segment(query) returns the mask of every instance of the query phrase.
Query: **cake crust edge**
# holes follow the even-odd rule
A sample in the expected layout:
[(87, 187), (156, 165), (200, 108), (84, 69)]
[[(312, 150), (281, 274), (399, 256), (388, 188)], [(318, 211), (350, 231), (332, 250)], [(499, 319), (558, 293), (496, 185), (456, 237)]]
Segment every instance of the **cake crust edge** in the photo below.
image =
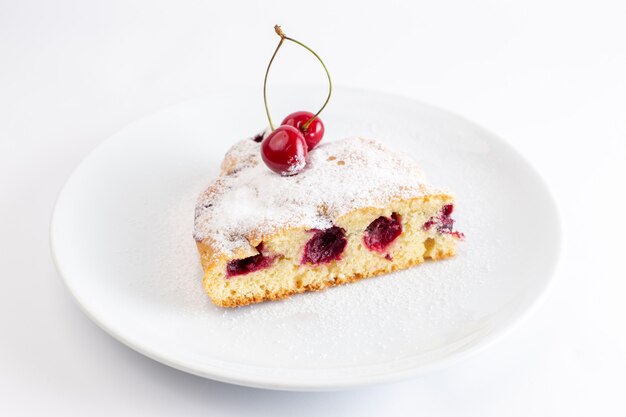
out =
[(307, 292), (319, 292), (331, 287), (343, 285), (357, 282), (367, 278), (371, 278), (391, 273), (400, 270), (404, 270), (423, 263), (430, 259), (434, 261), (449, 258), (455, 256), (456, 252), (455, 245), (445, 250), (438, 250), (427, 258), (416, 258), (411, 261), (404, 264), (390, 264), (390, 268), (382, 268), (370, 271), (366, 271), (343, 277), (336, 277), (332, 280), (327, 280), (310, 285), (306, 285), (300, 288), (290, 289), (282, 289), (279, 291), (267, 292), (261, 296), (257, 295), (239, 295), (217, 299), (212, 297), (209, 287), (209, 281), (211, 278), (205, 273), (203, 280), (203, 286), (212, 302), (219, 307), (230, 308), (245, 306), (266, 301), (275, 301), (291, 297), (291, 296)]

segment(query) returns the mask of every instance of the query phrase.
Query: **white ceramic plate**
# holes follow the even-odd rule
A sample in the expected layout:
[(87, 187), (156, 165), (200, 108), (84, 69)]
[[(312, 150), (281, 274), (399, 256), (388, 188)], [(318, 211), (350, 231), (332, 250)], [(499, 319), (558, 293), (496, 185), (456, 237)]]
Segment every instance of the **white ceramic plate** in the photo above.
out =
[[(57, 266), (72, 294), (90, 317), (113, 336), (139, 352), (178, 369), (225, 382), (275, 389), (314, 390), (345, 388), (398, 379), (444, 365), (478, 350), (519, 320), (544, 293), (557, 264), (561, 243), (560, 221), (550, 192), (534, 169), (506, 143), (472, 123), (437, 108), (392, 95), (338, 88), (323, 116), (327, 130), (324, 140), (357, 135), (373, 137), (417, 159), (434, 184), (448, 187), (457, 194), (457, 225), (467, 236), (454, 259), (428, 263), (409, 270), (291, 299), (234, 309), (221, 309), (211, 304), (201, 287), (201, 270), (192, 234), (195, 197), (217, 173), (224, 151), (237, 140), (252, 136), (266, 124), (259, 90), (230, 91), (171, 107), (134, 123), (104, 142), (76, 169), (59, 196), (51, 226), (52, 247)], [(270, 97), (276, 120), (291, 111), (317, 108), (325, 92), (299, 86)]]

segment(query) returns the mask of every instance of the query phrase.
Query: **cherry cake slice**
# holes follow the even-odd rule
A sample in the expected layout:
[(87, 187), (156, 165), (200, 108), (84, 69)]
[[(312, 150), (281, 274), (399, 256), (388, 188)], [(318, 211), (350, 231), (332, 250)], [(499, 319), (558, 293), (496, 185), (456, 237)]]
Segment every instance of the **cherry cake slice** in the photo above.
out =
[(194, 234), (204, 270), (203, 284), (210, 298), (217, 306), (230, 307), (283, 298), (298, 293), (322, 289), (411, 267), (428, 259), (436, 260), (454, 256), (457, 243), (464, 235), (456, 230), (452, 216), (455, 209), (454, 197), (449, 193), (428, 184), (416, 162), (369, 139), (355, 138), (320, 143), (307, 157), (305, 168), (297, 175), (286, 177), (278, 175), (268, 169), (261, 159), (261, 142), (257, 138), (240, 141), (230, 149), (223, 160), (221, 173), (198, 198), (195, 214)]

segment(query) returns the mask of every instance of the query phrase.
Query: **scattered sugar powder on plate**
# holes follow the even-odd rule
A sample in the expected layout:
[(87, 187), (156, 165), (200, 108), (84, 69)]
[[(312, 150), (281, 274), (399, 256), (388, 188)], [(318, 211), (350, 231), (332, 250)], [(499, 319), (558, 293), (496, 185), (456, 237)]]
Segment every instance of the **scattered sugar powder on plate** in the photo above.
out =
[[(137, 291), (143, 291), (143, 298), (150, 298), (188, 316), (189, 320), (198, 320), (207, 323), (207, 334), (226, 334), (235, 351), (251, 343), (275, 346), (276, 357), (290, 351), (290, 361), (296, 361), (310, 355), (321, 355), (331, 362), (335, 357), (334, 348), (354, 340), (359, 340), (361, 352), (358, 356), (361, 360), (369, 355), (374, 359), (381, 348), (395, 349), (401, 357), (403, 350), (397, 346), (422, 346), (426, 349), (437, 344), (441, 337), (437, 330), (443, 327), (465, 327), (475, 319), (463, 305), (481, 283), (476, 277), (489, 268), (489, 246), (481, 241), (481, 224), (487, 228), (481, 210), (459, 212), (459, 224), (468, 234), (468, 241), (460, 245), (458, 255), (454, 258), (437, 262), (429, 262), (410, 269), (319, 292), (297, 295), (282, 301), (269, 302), (232, 309), (217, 308), (209, 300), (202, 287), (202, 273), (194, 240), (191, 235), (193, 208), (195, 204), (197, 190), (202, 181), (188, 184), (177, 194), (165, 197), (160, 207), (154, 206), (150, 215), (153, 240), (150, 250), (156, 260), (153, 273), (136, 283)], [(462, 205), (471, 206), (481, 193), (477, 193)]]
[[(417, 348), (426, 351), (441, 344), (445, 335), (440, 334), (440, 328), (472, 328), (477, 320), (465, 305), (484, 282), (478, 278), (491, 268), (492, 245), (483, 238), (493, 233), (487, 217), (491, 213), (480, 206), (485, 197), (479, 190), (463, 198), (459, 204), (466, 208), (458, 211), (458, 224), (468, 237), (467, 241), (460, 245), (458, 255), (452, 259), (426, 263), (413, 268), (314, 293), (297, 295), (285, 300), (263, 303), (232, 309), (223, 309), (212, 304), (202, 288), (202, 273), (194, 240), (191, 235), (196, 194), (205, 179), (198, 178), (182, 181), (176, 193), (163, 197), (162, 201), (149, 207), (151, 223), (141, 227), (152, 230), (151, 253), (155, 260), (153, 272), (134, 283), (133, 287), (144, 300), (166, 306), (174, 314), (185, 314), (189, 320), (205, 323), (207, 344), (215, 336), (232, 346), (233, 355), (244, 352), (244, 347), (252, 343), (265, 347), (266, 355), (274, 355), (288, 366), (311, 356), (322, 357), (329, 362), (346, 360), (335, 348), (358, 341), (360, 352), (355, 361), (378, 357), (381, 349), (387, 349), (399, 358)], [(280, 215), (269, 203), (258, 201), (257, 192), (272, 192), (262, 180), (264, 170), (273, 177), (277, 176), (266, 169), (260, 170), (253, 175), (236, 177), (236, 181), (247, 181), (250, 185), (242, 188), (241, 194), (233, 194), (223, 201), (232, 211), (230, 228), (254, 226), (258, 220), (246, 223), (252, 205), (264, 206), (274, 218)], [(359, 153), (339, 146), (320, 146), (312, 162), (319, 160), (360, 160)], [(285, 205), (297, 204), (298, 199), (320, 198), (321, 193), (303, 193), (295, 197), (281, 197), (279, 192), (271, 198)], [(200, 224), (196, 221), (196, 233), (220, 227), (209, 218), (202, 218)], [(230, 152), (249, 152), (254, 141), (244, 141)], [(374, 185), (403, 180), (392, 175), (381, 180), (370, 179)], [(234, 204), (238, 199), (247, 197), (255, 200), (255, 204)], [(351, 199), (360, 197), (354, 184)], [(224, 169), (238, 169), (228, 165), (227, 157)], [(304, 186), (309, 186), (306, 177), (301, 176)], [(290, 351), (288, 360), (281, 356)], [(236, 160), (245, 161), (239, 154)], [(298, 179), (276, 177), (282, 180)], [(336, 198), (348, 198), (345, 194)], [(375, 163), (389, 163), (382, 160)]]

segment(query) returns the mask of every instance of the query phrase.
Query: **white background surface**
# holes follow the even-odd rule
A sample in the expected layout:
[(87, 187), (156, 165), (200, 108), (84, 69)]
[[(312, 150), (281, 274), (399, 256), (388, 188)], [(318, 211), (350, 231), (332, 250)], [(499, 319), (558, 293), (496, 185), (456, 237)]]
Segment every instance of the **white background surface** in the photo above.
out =
[[(626, 160), (626, 10), (620, 2), (486, 1), (308, 3), (300, 7), (293, 2), (236, 3), (135, 1), (82, 2), (5, 1), (0, 1), (0, 270), (0, 415), (140, 415), (301, 416), (312, 415), (373, 416), (382, 414), (444, 416), (623, 415), (626, 366), (626, 273), (623, 266)], [(280, 22), (287, 33), (312, 45), (325, 59), (337, 84), (395, 92), (438, 105), (470, 118), (510, 141), (536, 166), (550, 184), (561, 207), (568, 238), (564, 261), (552, 291), (533, 316), (497, 345), (453, 368), (404, 382), (356, 391), (329, 393), (281, 393), (234, 387), (185, 374), (147, 359), (110, 338), (81, 313), (65, 289), (50, 259), (47, 225), (56, 194), (77, 163), (101, 141), (131, 121), (164, 106), (232, 85), (259, 85), (277, 38), (271, 28)], [(273, 88), (301, 81), (323, 84), (323, 74), (310, 57), (294, 48), (286, 49), (273, 74)]]

